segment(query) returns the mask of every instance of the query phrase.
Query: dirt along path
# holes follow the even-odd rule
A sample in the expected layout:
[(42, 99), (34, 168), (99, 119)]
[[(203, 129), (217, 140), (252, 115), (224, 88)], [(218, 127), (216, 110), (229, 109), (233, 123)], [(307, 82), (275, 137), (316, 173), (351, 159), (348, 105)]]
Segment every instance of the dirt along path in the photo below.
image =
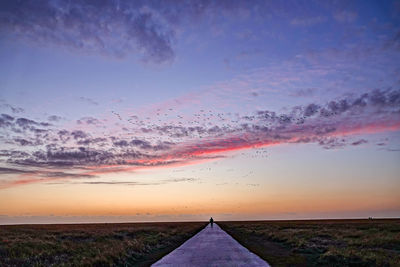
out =
[(241, 245), (228, 234), (224, 231), (216, 224), (214, 222), (214, 226), (207, 225), (204, 229), (173, 251), (151, 266), (162, 266), (270, 266), (264, 260)]

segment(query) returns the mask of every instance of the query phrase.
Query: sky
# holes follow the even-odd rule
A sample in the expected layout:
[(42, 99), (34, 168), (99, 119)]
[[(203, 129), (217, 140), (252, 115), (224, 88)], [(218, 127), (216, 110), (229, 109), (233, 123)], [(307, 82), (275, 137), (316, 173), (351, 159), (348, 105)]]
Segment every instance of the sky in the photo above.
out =
[(245, 220), (392, 217), (400, 217), (400, 22), (400, 1), (184, 1), (52, 0), (28, 1), (0, 0), (0, 224), (39, 223), (167, 221), (207, 220), (211, 215), (216, 220)]

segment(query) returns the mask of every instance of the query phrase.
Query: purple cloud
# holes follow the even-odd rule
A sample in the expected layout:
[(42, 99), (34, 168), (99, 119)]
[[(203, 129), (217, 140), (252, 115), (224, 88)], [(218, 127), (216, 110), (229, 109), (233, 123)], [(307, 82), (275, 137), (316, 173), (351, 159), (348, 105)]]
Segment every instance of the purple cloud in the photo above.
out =
[[(400, 90), (388, 89), (386, 90), (375, 90), (355, 96), (347, 96), (322, 103), (312, 103), (290, 109), (284, 114), (268, 110), (260, 110), (251, 115), (229, 114), (214, 114), (210, 111), (201, 110), (194, 121), (183, 121), (179, 124), (162, 124), (150, 123), (144, 132), (141, 125), (131, 126), (128, 131), (114, 132), (106, 135), (82, 129), (69, 130), (59, 129), (53, 125), (48, 125), (45, 132), (26, 131), (19, 133), (12, 130), (16, 128), (44, 126), (44, 123), (24, 118), (13, 119), (7, 115), (1, 117), (8, 125), (1, 130), (6, 133), (4, 142), (14, 144), (13, 148), (0, 150), (0, 160), (6, 167), (17, 166), (22, 170), (34, 168), (39, 172), (51, 172), (53, 176), (60, 176), (51, 169), (55, 168), (69, 174), (72, 169), (83, 175), (97, 175), (103, 173), (133, 171), (138, 168), (164, 166), (179, 166), (224, 157), (224, 153), (245, 149), (288, 143), (316, 143), (327, 149), (342, 148), (349, 145), (357, 146), (368, 142), (364, 138), (354, 142), (348, 142), (346, 136), (358, 134), (395, 130), (400, 129)], [(130, 123), (121, 118), (121, 123)], [(22, 148), (29, 145), (29, 150)], [(44, 179), (46, 174), (39, 174)], [(90, 120), (99, 121), (95, 117)], [(73, 175), (65, 175), (72, 179)]]
[(364, 139), (359, 139), (361, 140), (358, 140), (354, 142), (351, 143), (351, 145), (356, 146), (363, 144), (368, 143), (368, 141)]

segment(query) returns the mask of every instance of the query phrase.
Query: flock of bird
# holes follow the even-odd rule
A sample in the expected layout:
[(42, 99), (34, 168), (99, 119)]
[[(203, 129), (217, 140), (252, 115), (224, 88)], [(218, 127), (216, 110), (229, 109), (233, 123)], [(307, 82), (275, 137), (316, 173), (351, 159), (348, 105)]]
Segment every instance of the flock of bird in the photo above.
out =
[[(154, 143), (163, 142), (179, 143), (184, 142), (191, 137), (198, 142), (215, 139), (221, 132), (209, 130), (215, 127), (214, 129), (222, 129), (222, 133), (232, 132), (236, 129), (241, 129), (245, 123), (252, 122), (257, 120), (256, 116), (247, 116), (241, 117), (236, 113), (224, 112), (214, 113), (210, 110), (201, 109), (195, 114), (183, 116), (184, 115), (174, 113), (174, 109), (170, 108), (165, 110), (157, 109), (152, 118), (147, 116), (143, 119), (136, 115), (127, 115), (126, 121), (122, 115), (114, 111), (111, 112), (119, 121), (123, 121), (132, 125), (132, 131), (149, 141)], [(254, 158), (268, 158), (267, 149), (254, 147), (250, 152), (243, 152), (239, 154), (242, 157)], [(178, 138), (174, 137), (170, 132), (160, 133), (160, 129), (169, 129), (182, 130), (195, 129), (189, 137)], [(201, 172), (210, 172), (214, 169), (209, 166), (191, 170), (192, 173)], [(244, 178), (248, 178), (254, 175), (254, 171), (249, 171), (238, 177)], [(247, 186), (254, 187), (259, 186), (259, 184), (246, 184)], [(173, 172), (183, 172), (183, 169), (174, 169)], [(228, 169), (227, 172), (234, 171), (234, 169)]]
[[(248, 122), (257, 120), (256, 116), (245, 116), (241, 117), (238, 113), (224, 112), (215, 113), (211, 110), (200, 109), (198, 112), (185, 116), (175, 113), (173, 107), (165, 110), (157, 109), (152, 118), (147, 116), (143, 119), (137, 115), (126, 115), (127, 120), (119, 113), (115, 111), (111, 111), (114, 116), (120, 121), (132, 125), (128, 129), (128, 135), (135, 135), (154, 144), (158, 144), (167, 142), (170, 144), (180, 144), (192, 141), (199, 144), (209, 141), (218, 140), (218, 138), (225, 138), (228, 134), (233, 133), (240, 134), (245, 129), (249, 127)], [(252, 153), (242, 153), (242, 156), (246, 156), (252, 158), (267, 158), (267, 150), (262, 149), (254, 149)]]

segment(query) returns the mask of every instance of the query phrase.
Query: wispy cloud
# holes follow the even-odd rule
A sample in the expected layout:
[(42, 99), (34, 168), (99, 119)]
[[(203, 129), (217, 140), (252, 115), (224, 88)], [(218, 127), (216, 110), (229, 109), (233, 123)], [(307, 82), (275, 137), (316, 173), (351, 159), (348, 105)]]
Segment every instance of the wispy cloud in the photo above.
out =
[(160, 63), (171, 61), (175, 56), (173, 45), (176, 34), (177, 27), (184, 22), (188, 23), (192, 20), (200, 19), (204, 13), (214, 14), (213, 10), (232, 10), (238, 7), (246, 6), (245, 2), (225, 4), (218, 1), (182, 2), (178, 3), (158, 1), (154, 2), (144, 1), (104, 1), (100, 2), (82, 1), (57, 1), (45, 0), (38, 3), (25, 0), (23, 1), (2, 1), (0, 7), (0, 31), (41, 44), (50, 44), (67, 48), (72, 50), (92, 52), (115, 57), (124, 57), (129, 54), (133, 54), (142, 58), (142, 60)]
[(80, 97), (79, 100), (88, 104), (94, 105), (97, 106), (98, 104), (98, 102), (97, 102), (91, 98), (85, 97)]
[(316, 88), (306, 88), (304, 89), (300, 89), (292, 91), (289, 95), (291, 96), (298, 97), (309, 97), (313, 95), (314, 95), (317, 90)]
[(48, 117), (48, 121), (53, 122), (58, 122), (63, 119), (61, 116), (53, 115), (49, 116)]
[(1, 107), (7, 108), (7, 109), (11, 110), (11, 112), (15, 114), (22, 113), (24, 112), (24, 109), (19, 107), (14, 106), (6, 103), (1, 103), (1, 102), (5, 102), (2, 100), (0, 100), (0, 108)]
[(48, 170), (35, 168), (26, 168), (22, 169), (21, 166), (17, 168), (0, 167), (0, 175), (19, 175), (19, 179), (11, 179), (0, 180), (0, 188), (6, 188), (14, 186), (36, 183), (49, 182), (57, 180), (71, 179), (75, 179), (80, 178), (78, 179), (89, 178), (95, 178), (95, 175), (69, 172)]
[[(0, 32), (9, 35), (43, 45), (51, 45), (66, 48), (73, 51), (82, 51), (120, 58), (129, 55), (133, 55), (147, 62), (160, 63), (171, 62), (175, 57), (175, 45), (186, 25), (198, 24), (200, 20), (213, 21), (218, 17), (247, 19), (272, 17), (277, 19), (286, 18), (291, 25), (307, 27), (326, 22), (329, 16), (317, 15), (309, 10), (308, 6), (295, 1), (275, 1), (271, 3), (263, 1), (210, 1), (206, 0), (178, 2), (170, 1), (103, 1), (99, 2), (85, 1), (60, 1), (44, 0), (39, 3), (27, 0), (19, 1), (1, 1), (0, 8)], [(316, 9), (328, 5), (334, 19), (339, 22), (353, 22), (357, 17), (357, 12), (350, 10), (337, 8), (341, 5), (334, 2), (327, 4), (316, 2), (312, 6)], [(210, 27), (215, 35), (221, 35), (221, 30), (218, 25), (211, 23)], [(252, 31), (239, 34), (245, 38), (257, 36), (258, 31)], [(256, 3), (257, 9), (253, 8)]]
[[(1, 8), (1, 30), (40, 43), (49, 43), (66, 47), (70, 49), (95, 52), (118, 57), (124, 56), (129, 53), (143, 53), (146, 58), (159, 62), (171, 59), (173, 55), (171, 44), (173, 33), (170, 28), (161, 23), (166, 20), (167, 13), (160, 12), (140, 2), (108, 1), (97, 2), (83, 1), (54, 1), (46, 0), (39, 3), (28, 1), (2, 1)], [(163, 16), (163, 21), (157, 18)]]
[(297, 26), (311, 26), (313, 25), (322, 23), (326, 21), (327, 19), (326, 17), (322, 16), (317, 16), (313, 17), (309, 17), (297, 18), (293, 18), (290, 22), (290, 24)]
[(97, 185), (117, 185), (138, 186), (150, 186), (167, 184), (171, 183), (190, 182), (194, 182), (200, 180), (196, 178), (171, 178), (169, 179), (165, 179), (157, 181), (140, 182), (132, 181), (79, 181), (67, 181), (61, 182), (63, 181), (50, 182), (46, 183), (49, 185), (68, 184), (76, 184)]
[(358, 140), (354, 142), (351, 143), (351, 145), (356, 146), (368, 143), (368, 141), (364, 139), (359, 139), (361, 140)]
[(356, 12), (354, 12), (346, 10), (342, 10), (334, 14), (333, 18), (339, 22), (346, 23), (350, 23), (356, 20), (358, 16)]

